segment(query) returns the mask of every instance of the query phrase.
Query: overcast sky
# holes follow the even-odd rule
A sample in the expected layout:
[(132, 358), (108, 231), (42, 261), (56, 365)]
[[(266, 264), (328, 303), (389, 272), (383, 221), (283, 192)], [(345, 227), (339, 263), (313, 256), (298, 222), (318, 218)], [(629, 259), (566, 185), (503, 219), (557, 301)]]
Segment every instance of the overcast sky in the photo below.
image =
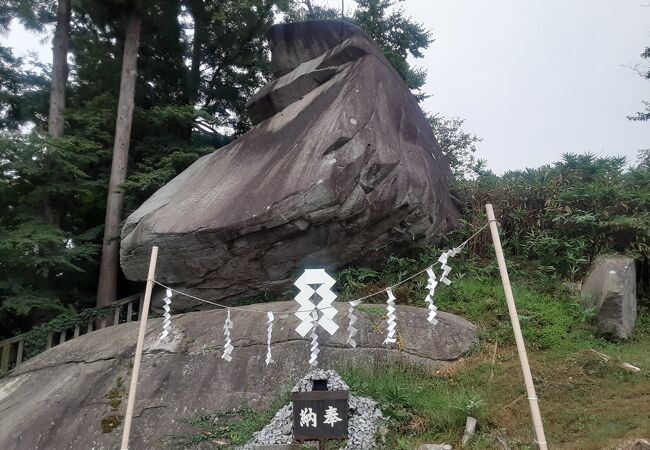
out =
[[(489, 168), (496, 171), (534, 167), (555, 161), (565, 152), (592, 152), (599, 155), (623, 155), (634, 163), (638, 149), (650, 148), (650, 123), (629, 122), (625, 117), (641, 109), (641, 99), (650, 99), (650, 83), (625, 66), (640, 63), (639, 55), (645, 46), (650, 46), (650, 6), (641, 6), (649, 0), (406, 0), (402, 4), (407, 13), (433, 31), (435, 40), (423, 58), (413, 62), (429, 71), (424, 91), (431, 96), (422, 103), (425, 110), (447, 116), (457, 116), (466, 119), (465, 128), (484, 139), (478, 146), (479, 156), (487, 159)], [(35, 49), (43, 61), (51, 61), (50, 44), (14, 26), (10, 35), (1, 40), (21, 53)], [(317, 0), (318, 3), (339, 7), (339, 0)]]
[(422, 59), (415, 62), (429, 70), (425, 92), (432, 96), (423, 103), (425, 109), (447, 116), (458, 116), (466, 119), (466, 129), (484, 138), (478, 146), (479, 155), (487, 159), (488, 167), (496, 171), (532, 167), (555, 161), (565, 152), (592, 152), (599, 155), (623, 155), (633, 162), (639, 149), (650, 148), (650, 123), (629, 122), (625, 117), (641, 109), (641, 99), (650, 100), (650, 81), (644, 80), (624, 65), (639, 63), (641, 50), (650, 45), (650, 7), (640, 6), (645, 0), (489, 0), (406, 0), (403, 4), (405, 11), (432, 30), (435, 41)]

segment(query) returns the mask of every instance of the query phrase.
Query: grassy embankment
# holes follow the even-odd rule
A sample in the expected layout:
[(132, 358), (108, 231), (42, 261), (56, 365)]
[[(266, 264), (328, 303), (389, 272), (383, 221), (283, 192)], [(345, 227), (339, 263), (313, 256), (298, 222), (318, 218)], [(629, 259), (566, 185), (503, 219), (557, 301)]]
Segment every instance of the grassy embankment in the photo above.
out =
[[(465, 358), (442, 371), (431, 373), (407, 367), (392, 367), (377, 371), (348, 368), (341, 371), (354, 392), (378, 399), (384, 406), (384, 412), (391, 417), (385, 443), (387, 449), (410, 449), (424, 442), (459, 444), (467, 414), (479, 419), (479, 431), (470, 448), (477, 449), (506, 448), (532, 448), (533, 436), (528, 404), (503, 292), (495, 266), (456, 264), (454, 284), (437, 290), (436, 300), (440, 309), (466, 318), (480, 326), (480, 345)], [(609, 341), (592, 333), (593, 312), (584, 310), (579, 298), (558, 280), (521, 263), (511, 263), (515, 298), (528, 350), (550, 448), (573, 449), (595, 449), (612, 447), (623, 439), (650, 436), (650, 315), (645, 311), (639, 316), (634, 337), (626, 342)], [(422, 281), (396, 290), (396, 296), (403, 302), (423, 305)], [(641, 372), (635, 373), (619, 366), (625, 362), (641, 368)], [(369, 290), (380, 285), (377, 278), (360, 289)]]

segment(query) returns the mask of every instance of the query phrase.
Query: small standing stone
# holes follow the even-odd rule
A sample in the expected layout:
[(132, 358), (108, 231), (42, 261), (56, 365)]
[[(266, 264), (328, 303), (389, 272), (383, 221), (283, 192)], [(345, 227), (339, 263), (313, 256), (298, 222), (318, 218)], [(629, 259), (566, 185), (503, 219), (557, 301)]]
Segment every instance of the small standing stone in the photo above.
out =
[(602, 256), (596, 259), (590, 272), (583, 282), (582, 293), (586, 307), (595, 308), (597, 313), (596, 326), (599, 332), (620, 339), (626, 339), (630, 338), (635, 325), (637, 310), (635, 262), (632, 258), (620, 256)]
[(477, 424), (477, 420), (469, 415), (466, 420), (466, 425), (464, 433), (461, 444), (463, 447), (467, 446), (474, 435), (476, 428)]

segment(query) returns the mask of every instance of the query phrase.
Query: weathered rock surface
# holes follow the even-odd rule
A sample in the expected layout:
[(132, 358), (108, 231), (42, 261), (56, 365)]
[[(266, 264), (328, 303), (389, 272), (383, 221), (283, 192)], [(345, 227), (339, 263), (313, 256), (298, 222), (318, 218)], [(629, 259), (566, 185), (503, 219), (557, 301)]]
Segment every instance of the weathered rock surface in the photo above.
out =
[[(160, 246), (156, 279), (204, 298), (221, 299), (264, 291), (281, 291), (290, 286), (293, 274), (306, 267), (338, 268), (351, 263), (369, 263), (384, 256), (388, 246), (432, 242), (455, 222), (458, 213), (449, 196), (447, 163), (418, 104), (390, 63), (364, 32), (350, 24), (338, 21), (314, 21), (273, 26), (269, 35), (275, 79), (252, 97), (248, 106), (255, 127), (231, 144), (203, 157), (153, 195), (127, 219), (122, 231), (121, 264), (126, 277), (133, 280), (145, 280), (151, 246)], [(173, 303), (180, 311), (198, 305), (187, 297)]]
[[(222, 361), (224, 310), (213, 310), (174, 316), (172, 339), (166, 343), (157, 342), (162, 320), (156, 319), (149, 322), (134, 414), (131, 449), (152, 449), (163, 438), (175, 432), (197, 432), (181, 420), (239, 407), (244, 399), (254, 408), (266, 408), (285, 385), (288, 389), (308, 371), (309, 342), (294, 332), (299, 320), (292, 314), (296, 308), (295, 301), (263, 305), (278, 312), (272, 340), (274, 363), (265, 366), (266, 342), (266, 314), (232, 310), (233, 362)], [(0, 381), (0, 446), (1, 450), (64, 449), (81, 449), (110, 450), (119, 448), (122, 426), (108, 432), (113, 417), (125, 415), (126, 399), (138, 326), (137, 322), (103, 329), (57, 346), (28, 361)], [(332, 337), (323, 336), (319, 366), (334, 368), (343, 364), (370, 365), (389, 363), (411, 363), (435, 369), (458, 358), (468, 351), (475, 341), (475, 327), (460, 317), (440, 312), (438, 325), (432, 328), (426, 320), (427, 311), (422, 308), (397, 306), (398, 331), (404, 346), (401, 351), (383, 346), (385, 320), (380, 314), (359, 311), (357, 349), (345, 346), (347, 335), (342, 329)], [(337, 322), (342, 322), (348, 304), (338, 304)], [(247, 308), (261, 308), (259, 304)]]
[(597, 312), (597, 318), (596, 325), (599, 332), (616, 338), (625, 339), (630, 337), (634, 328), (637, 313), (636, 280), (635, 262), (632, 258), (620, 256), (600, 256), (594, 263), (591, 271), (584, 281), (582, 287), (582, 294), (587, 307), (595, 308)]

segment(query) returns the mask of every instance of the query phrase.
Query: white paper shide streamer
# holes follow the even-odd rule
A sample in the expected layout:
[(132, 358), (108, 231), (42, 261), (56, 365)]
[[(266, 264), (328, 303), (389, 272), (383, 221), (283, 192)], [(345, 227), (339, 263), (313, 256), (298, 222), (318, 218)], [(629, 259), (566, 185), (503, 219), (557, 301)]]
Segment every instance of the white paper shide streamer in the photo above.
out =
[(428, 275), (428, 283), (427, 285), (428, 293), (425, 299), (429, 310), (429, 314), (427, 319), (431, 324), (435, 326), (439, 321), (435, 318), (437, 314), (437, 308), (434, 303), (433, 299), (434, 297), (435, 289), (438, 283), (434, 273), (432, 267), (428, 267), (426, 271)]
[(355, 307), (361, 303), (361, 300), (356, 300), (348, 302), (349, 306), (348, 313), (348, 329), (347, 327), (348, 335), (347, 344), (354, 348), (357, 344), (354, 338), (358, 331), (355, 325), (357, 318), (355, 314), (354, 315)]
[(309, 363), (311, 367), (316, 367), (318, 363), (318, 354), (320, 353), (318, 340), (318, 336), (316, 332), (318, 325), (318, 312), (313, 310), (312, 317), (312, 327), (310, 337), (311, 341), (310, 348), (310, 356)]
[(396, 343), (396, 337), (395, 339), (396, 329), (395, 300), (396, 298), (393, 294), (391, 288), (388, 288), (386, 291), (388, 296), (387, 303), (387, 336), (383, 344)]
[(267, 348), (266, 361), (266, 365), (268, 365), (273, 361), (271, 353), (271, 342), (273, 326), (274, 316), (272, 312), (267, 313), (268, 318), (267, 325)]
[(232, 360), (232, 353), (234, 348), (231, 342), (230, 330), (231, 330), (233, 326), (233, 322), (231, 320), (231, 311), (229, 307), (227, 311), (227, 316), (223, 326), (225, 342), (224, 345), (224, 349), (223, 353), (221, 357), (229, 362)]
[(451, 281), (448, 277), (452, 269), (447, 263), (449, 257), (454, 257), (461, 252), (466, 244), (464, 241), (461, 245), (450, 250), (448, 250), (442, 253), (438, 260), (441, 264), (442, 274), (438, 280), (446, 285), (450, 285)]
[[(339, 327), (333, 320), (337, 313), (337, 309), (331, 303), (337, 298), (335, 293), (331, 290), (336, 280), (326, 273), (324, 269), (306, 269), (302, 275), (293, 284), (300, 290), (294, 299), (301, 306), (295, 314), (301, 321), (296, 330), (302, 337), (310, 334), (310, 356), (309, 363), (313, 368), (317, 365), (319, 350), (317, 327), (320, 327), (333, 336)], [(314, 304), (315, 295), (321, 299)], [(318, 286), (315, 290), (312, 286)]]
[(166, 289), (166, 295), (163, 299), (164, 304), (163, 307), (164, 311), (163, 318), (164, 318), (163, 325), (163, 330), (159, 339), (160, 342), (167, 337), (171, 328), (171, 318), (170, 309), (172, 293), (171, 289)]
[[(428, 293), (425, 299), (429, 310), (429, 314), (427, 319), (434, 327), (439, 321), (435, 318), (438, 312), (433, 300), (435, 291), (438, 282), (431, 266), (425, 270), (429, 276), (427, 285)], [(450, 285), (451, 281), (448, 277), (452, 269), (447, 263), (449, 258), (455, 256), (462, 251), (466, 243), (465, 241), (463, 244), (450, 250), (443, 252), (437, 261), (441, 263), (442, 274), (440, 276), (439, 281), (446, 285)]]
[[(317, 321), (319, 326), (326, 330), (330, 335), (334, 335), (338, 329), (338, 325), (332, 320), (337, 313), (337, 309), (331, 305), (336, 298), (336, 294), (331, 289), (335, 283), (335, 279), (326, 273), (324, 269), (306, 269), (302, 275), (295, 281), (294, 285), (299, 289), (299, 293), (296, 295), (295, 300), (300, 306), (299, 310), (294, 314), (302, 321), (295, 330), (303, 337), (310, 333), (313, 327), (313, 311), (318, 311)], [(315, 293), (321, 299), (316, 305), (311, 301)], [(313, 290), (312, 286), (319, 286)]]
[(442, 273), (440, 277), (439, 281), (446, 285), (451, 285), (451, 280), (447, 277), (451, 271), (451, 267), (447, 265), (448, 258), (450, 255), (451, 250), (442, 253), (438, 260), (441, 264)]

